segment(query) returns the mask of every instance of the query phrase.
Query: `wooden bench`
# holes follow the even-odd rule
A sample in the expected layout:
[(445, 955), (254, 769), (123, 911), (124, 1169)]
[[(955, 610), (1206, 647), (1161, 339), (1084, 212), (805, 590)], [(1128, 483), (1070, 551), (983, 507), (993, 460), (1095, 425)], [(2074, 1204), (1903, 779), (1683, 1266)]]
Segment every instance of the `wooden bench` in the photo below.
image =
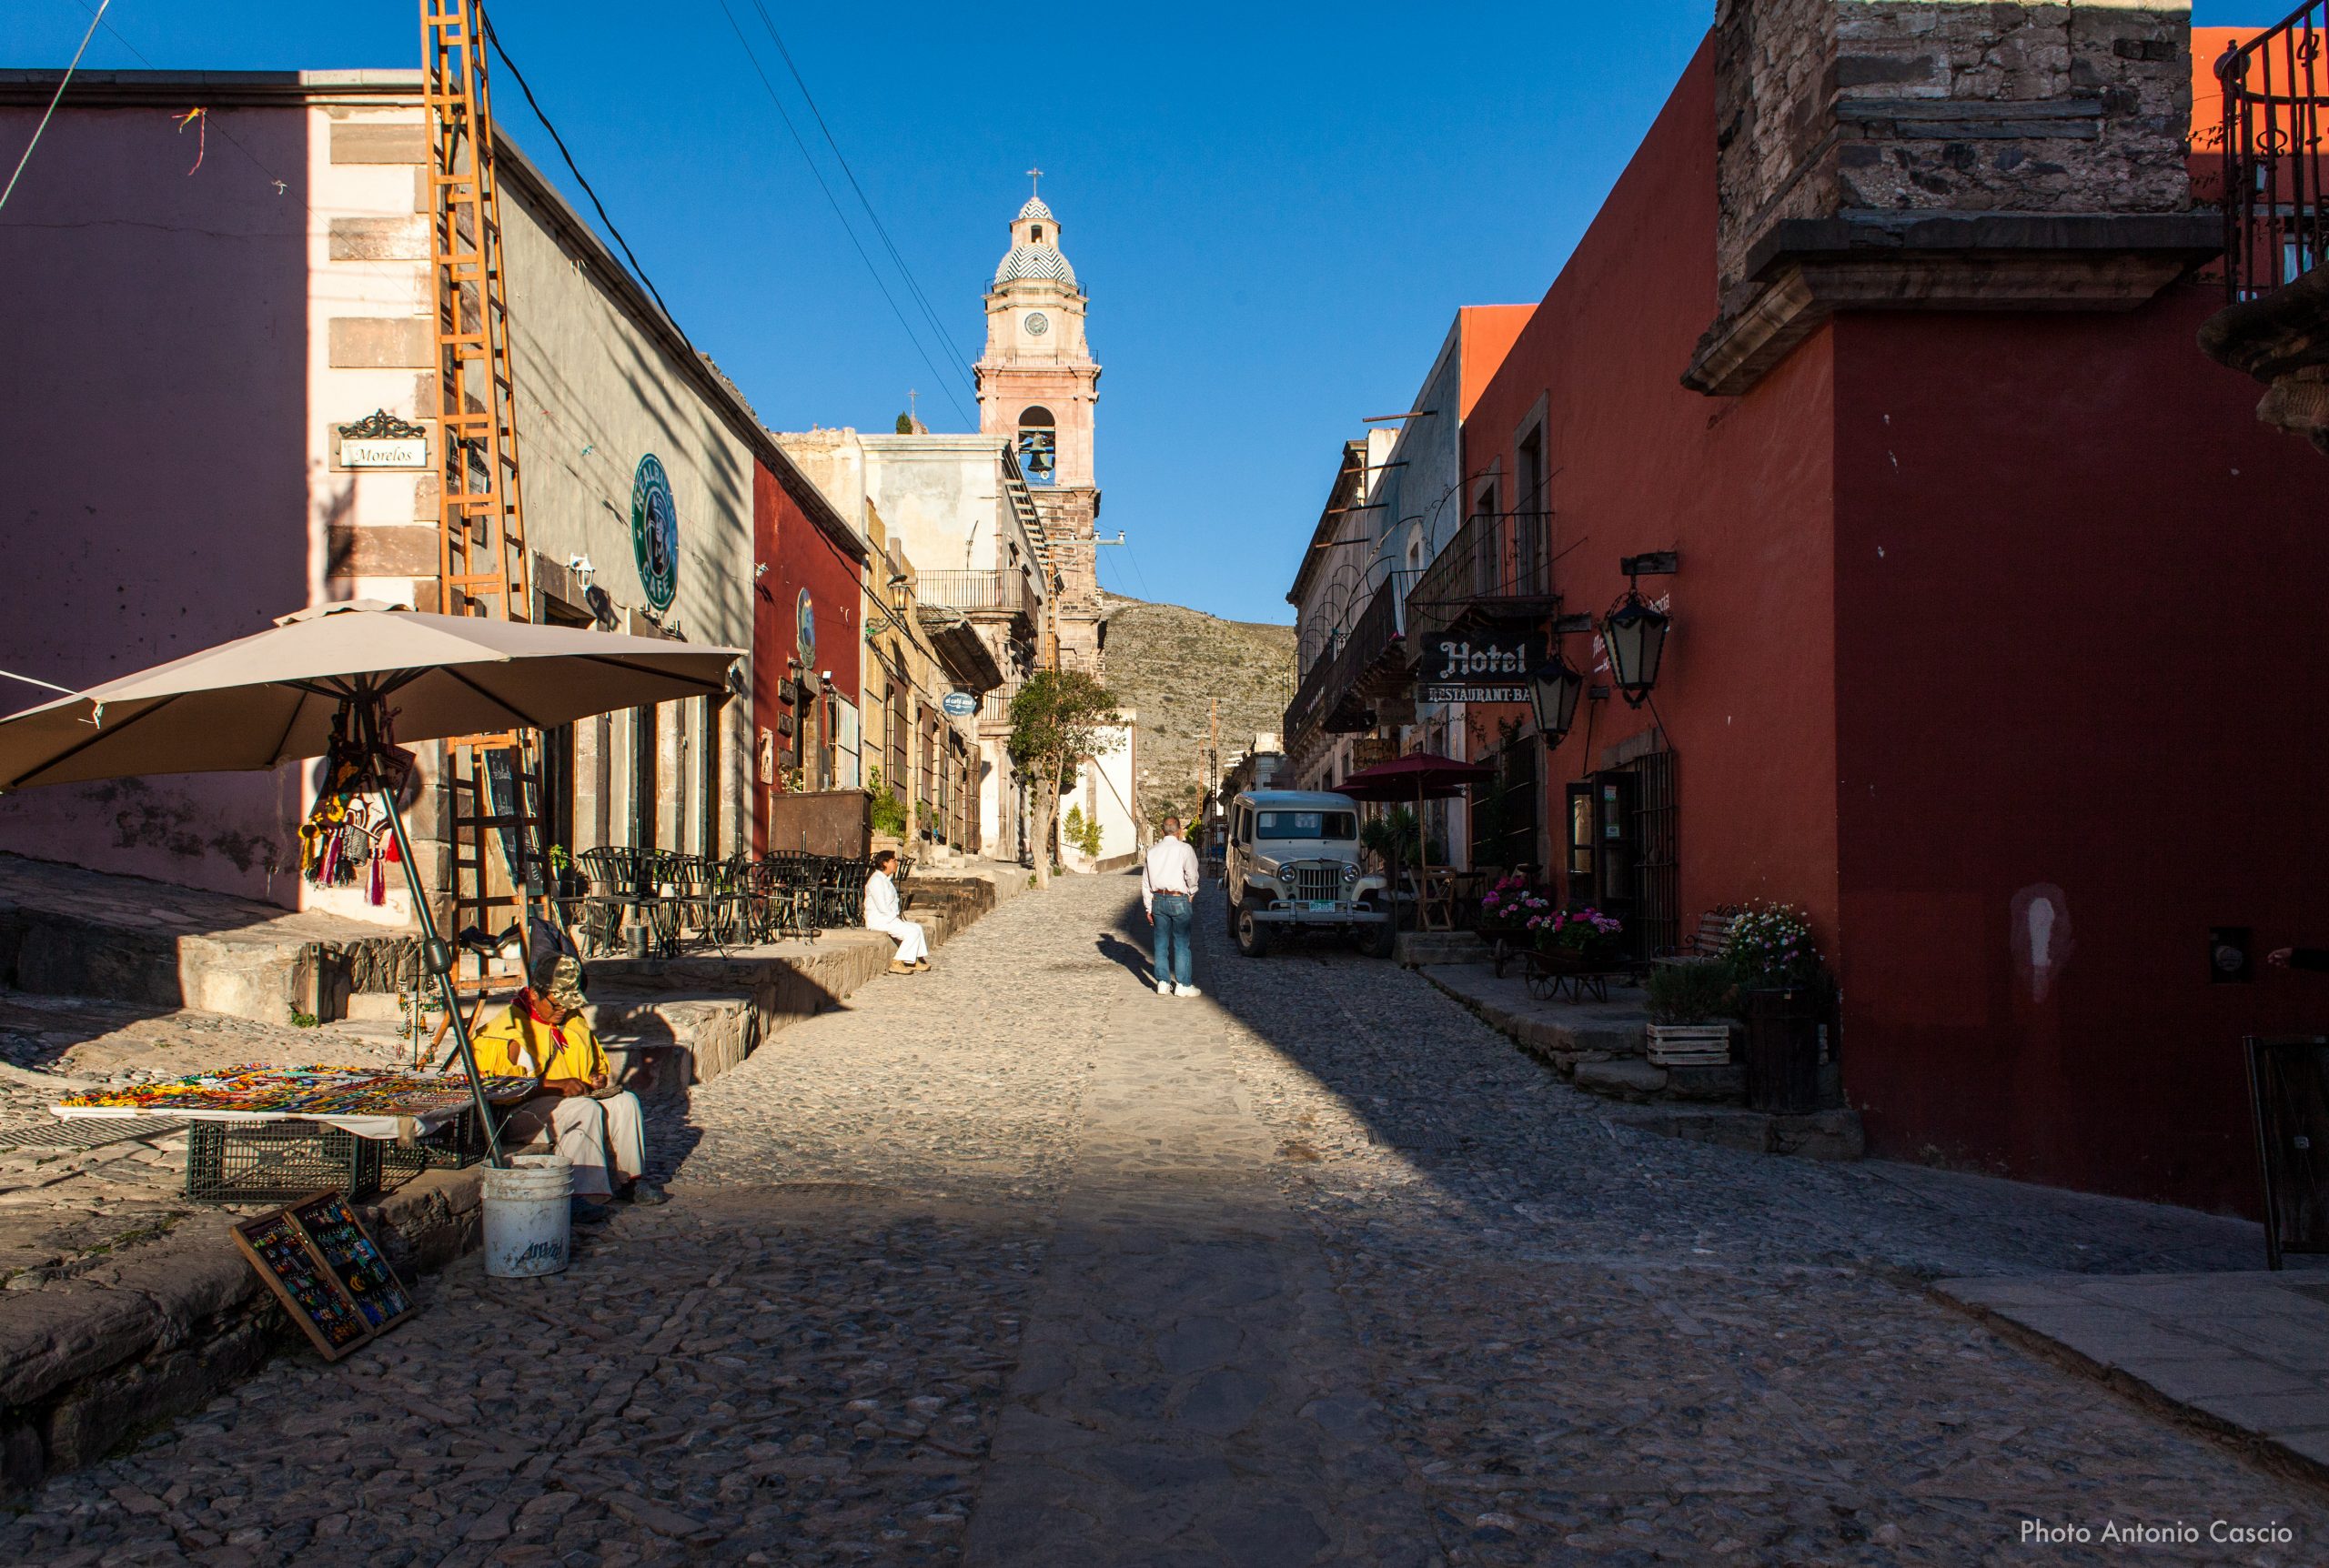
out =
[(1668, 963), (1719, 958), (1730, 938), (1739, 917), (1738, 912), (1710, 912), (1701, 915), (1697, 929), (1688, 942), (1680, 947), (1653, 954), (1653, 963)]

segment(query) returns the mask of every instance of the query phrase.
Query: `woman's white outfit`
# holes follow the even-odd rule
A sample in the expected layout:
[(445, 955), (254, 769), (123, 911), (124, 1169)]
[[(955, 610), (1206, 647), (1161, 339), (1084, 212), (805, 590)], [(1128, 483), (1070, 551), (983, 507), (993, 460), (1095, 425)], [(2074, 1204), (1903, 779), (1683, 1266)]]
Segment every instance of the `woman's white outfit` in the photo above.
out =
[(918, 923), (901, 918), (899, 896), (891, 876), (878, 870), (868, 879), (863, 900), (865, 927), (892, 936), (899, 943), (895, 960), (909, 964), (926, 960), (929, 945), (924, 929)]

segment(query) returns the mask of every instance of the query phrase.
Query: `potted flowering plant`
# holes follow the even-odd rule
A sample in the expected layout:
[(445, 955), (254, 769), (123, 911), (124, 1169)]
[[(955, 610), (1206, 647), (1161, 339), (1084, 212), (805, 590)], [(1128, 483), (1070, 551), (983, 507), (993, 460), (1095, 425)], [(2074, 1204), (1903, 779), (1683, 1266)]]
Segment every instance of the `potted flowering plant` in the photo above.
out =
[(1745, 1029), (1744, 1057), (1749, 1109), (1798, 1114), (1819, 1109), (1821, 1037), (1829, 1010), (1825, 967), (1804, 910), (1786, 903), (1753, 903), (1738, 911), (1721, 954), (1739, 982)]
[(1501, 979), (1506, 964), (1517, 949), (1533, 945), (1534, 934), (1530, 921), (1555, 912), (1552, 901), (1530, 888), (1525, 875), (1516, 872), (1498, 879), (1482, 897), (1475, 922), (1477, 932), (1491, 942), (1496, 974)]
[(1533, 934), (1534, 947), (1546, 966), (1582, 972), (1606, 964), (1623, 929), (1621, 920), (1591, 907), (1531, 916), (1526, 923)]

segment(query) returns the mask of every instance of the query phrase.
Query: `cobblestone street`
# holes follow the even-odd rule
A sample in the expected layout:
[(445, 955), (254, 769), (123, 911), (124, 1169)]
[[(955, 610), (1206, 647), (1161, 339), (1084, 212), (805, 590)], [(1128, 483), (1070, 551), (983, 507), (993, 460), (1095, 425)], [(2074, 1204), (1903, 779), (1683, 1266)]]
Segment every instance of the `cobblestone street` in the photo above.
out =
[[(1891, 1164), (1792, 1162), (1627, 1131), (1415, 974), (1326, 948), (1245, 961), (1225, 940), (1216, 894), (1199, 909), (1199, 1000), (1162, 1000), (1145, 986), (1134, 883), (1108, 876), (1018, 897), (942, 950), (929, 976), (885, 978), (780, 1035), (653, 1131), (674, 1201), (586, 1235), (570, 1272), (542, 1282), (487, 1281), (473, 1256), (420, 1284), (421, 1315), (334, 1367), (292, 1347), (237, 1392), (92, 1470), (55, 1477), (0, 1521), (0, 1563), (629, 1564), (644, 1562), (1124, 1564), (1924, 1563), (2078, 1560), (2319, 1563), (2329, 1552), (2324, 1498), (2021, 1351), (1928, 1297), (1921, 1282), (1951, 1274), (2253, 1267), (2253, 1230), (2188, 1214)], [(2132, 1548), (2024, 1546), (2025, 1522), (2198, 1527), (2199, 1540)], [(2286, 1543), (2232, 1547), (2207, 1540), (2210, 1521), (2292, 1532)]]

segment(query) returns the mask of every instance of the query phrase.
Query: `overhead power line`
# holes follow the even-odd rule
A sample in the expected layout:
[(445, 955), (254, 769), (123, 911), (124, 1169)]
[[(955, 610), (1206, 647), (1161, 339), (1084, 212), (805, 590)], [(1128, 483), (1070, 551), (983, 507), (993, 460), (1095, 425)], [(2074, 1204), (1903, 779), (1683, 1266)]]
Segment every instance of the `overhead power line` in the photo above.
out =
[(941, 344), (966, 362), (969, 357), (964, 355), (922, 288), (857, 178), (806, 82), (775, 25), (763, 0), (751, 1), (841, 169), (863, 208), (883, 246)]
[(639, 280), (691, 352), (701, 357), (617, 226), (613, 223), (598, 194), (579, 167), (566, 143), (537, 100), (520, 70), (506, 50), (489, 19), (479, 10), (484, 38), (510, 74), (533, 115), (547, 132), (569, 170), (590, 200), (606, 231), (620, 249)]
[(102, 20), (110, 0), (101, 0), (96, 13), (44, 114), (4, 189), (0, 189), (0, 208), (4, 208), (44, 134), (70, 80)]
[(727, 0), (718, 0), (724, 16), (728, 19), (749, 65), (760, 81), (852, 246), (902, 327), (964, 421), (974, 424), (975, 420), (955, 394), (952, 381), (933, 357), (862, 243), (800, 131), (791, 113), (759, 60)]

